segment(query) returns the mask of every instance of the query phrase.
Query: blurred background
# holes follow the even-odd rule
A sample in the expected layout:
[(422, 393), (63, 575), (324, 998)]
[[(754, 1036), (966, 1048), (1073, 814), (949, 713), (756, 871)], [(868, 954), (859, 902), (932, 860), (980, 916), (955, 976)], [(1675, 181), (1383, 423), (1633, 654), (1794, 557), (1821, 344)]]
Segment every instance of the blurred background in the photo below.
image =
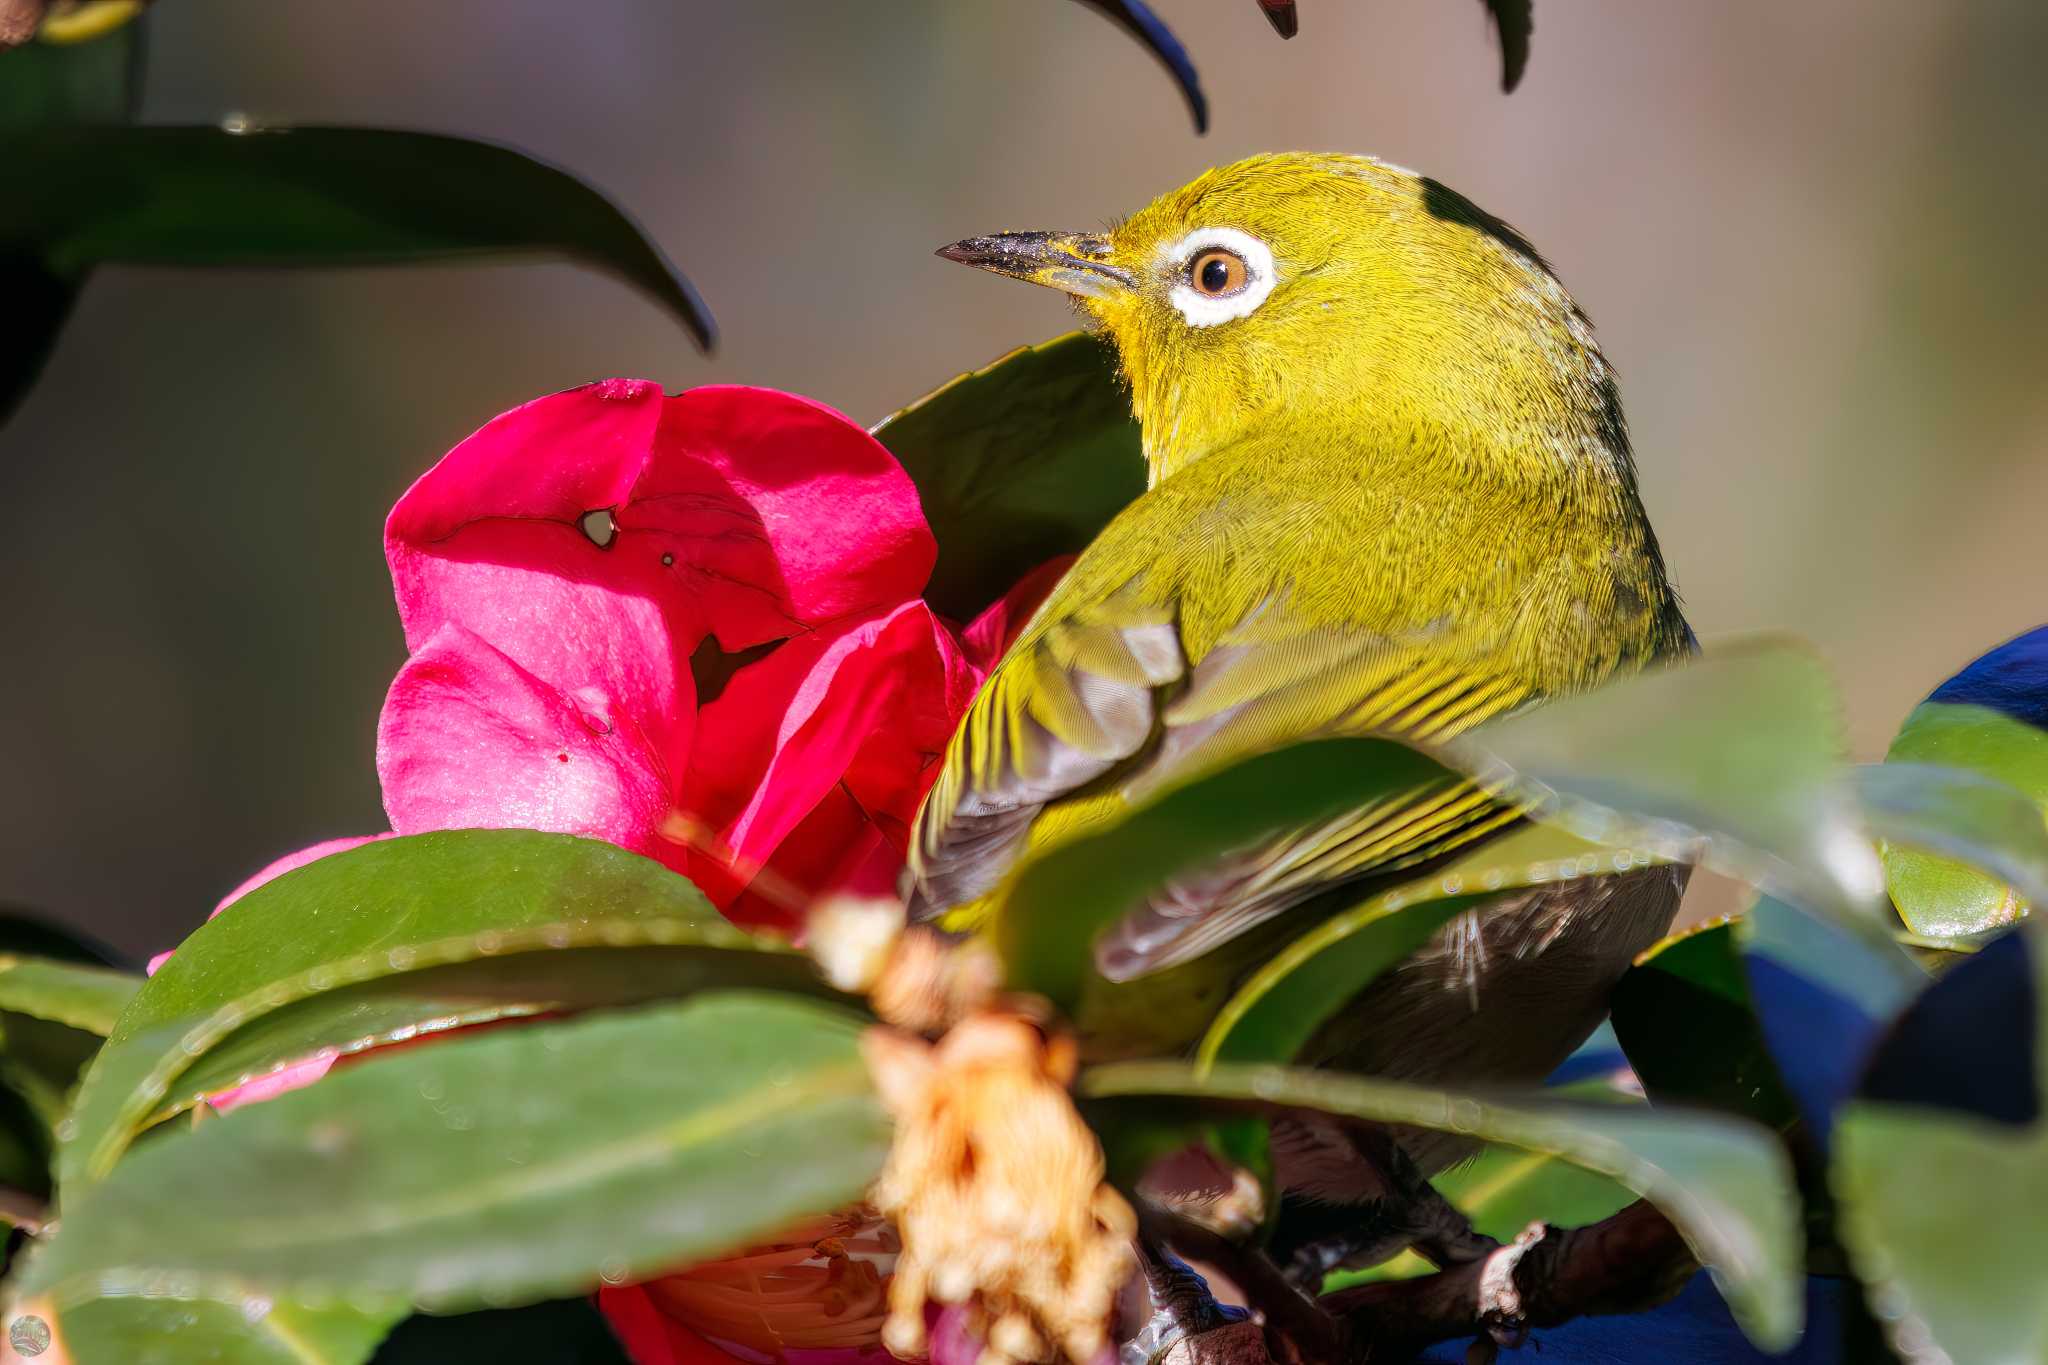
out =
[(1718, 0), (1711, 4), (1544, 0), (1524, 84), (1507, 97), (1481, 6), (1449, 0), (1302, 0), (1302, 36), (1282, 44), (1250, 0), (1154, 0), (1194, 55), (1213, 107), (1205, 139), (1148, 55), (1094, 11), (1059, 0), (662, 0), (360, 0), (346, 6), (163, 0), (150, 15), (144, 122), (274, 120), (403, 126), (503, 140), (582, 174), (634, 215), (708, 297), (724, 332), (713, 359), (624, 284), (568, 266), (419, 267), (343, 272), (100, 270), (37, 388), (0, 438), (0, 894), (142, 954), (175, 943), (239, 880), (275, 855), (323, 837), (385, 828), (371, 759), (377, 708), (404, 653), (381, 554), (381, 519), (409, 482), (483, 420), (525, 399), (604, 375), (650, 376), (673, 388), (729, 379), (796, 389), (869, 423), (960, 371), (1073, 325), (1058, 298), (933, 259), (938, 244), (999, 227), (1096, 227), (1209, 166), (1260, 150), (1367, 151), (1436, 176), (1527, 232), (1592, 316), (1623, 381), (1648, 507), (1702, 636), (1775, 629), (1811, 639), (1840, 675), (1854, 754), (1875, 758), (1910, 705), (1981, 648), (2048, 619), (2048, 565), (2038, 528), (2048, 501), (2048, 160), (2048, 9), (2027, 0)]

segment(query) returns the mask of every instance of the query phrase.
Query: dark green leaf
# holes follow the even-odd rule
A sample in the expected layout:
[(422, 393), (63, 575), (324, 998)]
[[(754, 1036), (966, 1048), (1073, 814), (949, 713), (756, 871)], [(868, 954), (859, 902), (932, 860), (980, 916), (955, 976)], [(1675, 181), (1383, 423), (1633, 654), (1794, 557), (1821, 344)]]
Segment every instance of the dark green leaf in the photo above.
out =
[(1550, 1153), (1616, 1181), (1664, 1211), (1720, 1286), (1746, 1331), (1765, 1349), (1785, 1349), (1798, 1336), (1803, 1268), (1798, 1198), (1783, 1151), (1766, 1129), (1705, 1112), (1635, 1110), (1605, 1105), (1559, 1105), (1532, 1096), (1514, 1103), (1498, 1103), (1379, 1080), (1279, 1067), (1218, 1066), (1205, 1077), (1178, 1063), (1125, 1063), (1090, 1069), (1082, 1077), (1081, 1094), (1096, 1098), (1123, 1097), (1201, 1098), (1236, 1104), (1282, 1106), (1458, 1133), (1535, 1152)]
[(618, 208), (581, 180), (511, 149), (466, 139), (392, 130), (343, 128), (100, 127), (53, 129), (0, 140), (9, 173), (38, 192), (0, 199), (0, 251), (39, 260), (59, 277), (74, 281), (92, 267), (113, 262), (192, 266), (332, 266), (519, 254), (557, 254), (610, 271), (668, 309), (707, 348), (713, 337), (711, 318), (692, 288)]
[[(138, 27), (131, 24), (104, 40), (74, 44), (31, 43), (0, 54), (0, 148), (15, 140), (35, 140), (48, 130), (86, 124), (109, 124), (131, 120), (139, 98), (142, 41)], [(0, 235), (0, 333), (0, 423), (5, 421), (37, 377), (74, 302), (79, 282), (51, 271), (33, 246), (9, 246)], [(35, 186), (37, 196), (50, 192), (42, 183), (17, 177), (16, 186)], [(12, 156), (7, 157), (11, 175), (20, 176)], [(36, 197), (16, 192), (15, 199)]]
[(104, 1173), (193, 1060), (256, 1018), (313, 995), (381, 977), (478, 957), (618, 935), (621, 943), (669, 942), (755, 954), (772, 948), (727, 925), (693, 884), (652, 861), (601, 842), (519, 830), (468, 830), (379, 841), (318, 860), (262, 886), (195, 932), (137, 994), (88, 1072), (59, 1153), (60, 1181), (67, 1191)]
[(1646, 952), (1616, 986), (1611, 1006), (1613, 1026), (1630, 1063), (1653, 1101), (1697, 1104), (1749, 1118), (1777, 1131), (1791, 1128), (1800, 1114), (1784, 1088), (1754, 1010), (1735, 929), (1725, 920), (1672, 936)]
[(1106, 344), (1078, 332), (1011, 353), (981, 370), (962, 376), (875, 426), (874, 434), (900, 461), (915, 482), (940, 553), (926, 596), (940, 611), (968, 620), (1042, 562), (1083, 549), (1120, 509), (1145, 490), (1147, 476), (1138, 430)]
[[(316, 1310), (289, 1303), (274, 1303), (265, 1295), (246, 1288), (228, 1302), (133, 1296), (87, 1299), (58, 1313), (59, 1332), (73, 1365), (360, 1365), (370, 1359), (393, 1322), (405, 1313), (401, 1308), (366, 1311), (338, 1305)], [(157, 1286), (161, 1293), (178, 1287), (169, 1279)], [(230, 1291), (224, 1279), (214, 1286), (225, 1295)]]
[(716, 994), (668, 1005), (469, 1035), (383, 1057), (282, 1097), (138, 1148), (105, 1179), (67, 1202), (58, 1232), (25, 1267), (22, 1291), (65, 1301), (176, 1277), (190, 1297), (219, 1297), (222, 1276), (298, 1304), (342, 1294), (401, 1299), (442, 1312), (578, 1293), (742, 1246), (796, 1218), (855, 1200), (881, 1167), (889, 1132), (858, 1047), (859, 1019), (842, 1010), (774, 995)]
[(116, 1019), (143, 984), (144, 977), (107, 968), (0, 953), (0, 1011), (12, 1011), (55, 1022), (105, 1037), (112, 1029)]
[(140, 29), (131, 24), (100, 40), (78, 43), (32, 42), (10, 51), (0, 51), (0, 134), (27, 129), (129, 122), (138, 106), (143, 42)]
[(594, 1303), (586, 1297), (541, 1303), (517, 1309), (489, 1310), (453, 1316), (416, 1315), (400, 1324), (377, 1351), (371, 1365), (480, 1365), (486, 1362), (517, 1361), (541, 1365), (633, 1365)]

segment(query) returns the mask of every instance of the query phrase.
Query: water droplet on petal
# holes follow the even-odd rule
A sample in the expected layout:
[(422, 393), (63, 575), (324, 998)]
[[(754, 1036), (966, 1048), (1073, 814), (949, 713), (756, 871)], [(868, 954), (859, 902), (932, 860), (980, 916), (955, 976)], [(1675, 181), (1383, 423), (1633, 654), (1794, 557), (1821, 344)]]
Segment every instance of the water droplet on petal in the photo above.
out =
[(661, 562), (664, 567), (672, 567), (675, 562), (674, 554), (665, 552), (661, 557)]
[(611, 508), (607, 507), (586, 511), (579, 520), (579, 527), (586, 538), (600, 549), (608, 549), (615, 540), (617, 528)]

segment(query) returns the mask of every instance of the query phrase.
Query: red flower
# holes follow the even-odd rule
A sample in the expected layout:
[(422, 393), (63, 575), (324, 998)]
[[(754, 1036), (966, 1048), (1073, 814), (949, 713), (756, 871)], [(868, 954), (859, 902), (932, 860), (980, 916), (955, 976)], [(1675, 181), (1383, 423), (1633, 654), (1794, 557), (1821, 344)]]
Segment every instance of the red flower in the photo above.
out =
[[(616, 380), (537, 400), (498, 418), (457, 447), (400, 500), (386, 527), (387, 554), (412, 657), (394, 681), (380, 726), (378, 761), (387, 811), (397, 832), (472, 826), (518, 826), (594, 835), (657, 858), (692, 877), (736, 921), (789, 927), (800, 902), (827, 888), (881, 889), (900, 867), (905, 830), (954, 725), (1000, 643), (971, 632), (972, 650), (918, 598), (936, 556), (913, 486), (890, 454), (852, 422), (811, 401), (763, 389), (716, 386), (665, 398), (651, 383)], [(700, 704), (692, 657), (736, 670)]]

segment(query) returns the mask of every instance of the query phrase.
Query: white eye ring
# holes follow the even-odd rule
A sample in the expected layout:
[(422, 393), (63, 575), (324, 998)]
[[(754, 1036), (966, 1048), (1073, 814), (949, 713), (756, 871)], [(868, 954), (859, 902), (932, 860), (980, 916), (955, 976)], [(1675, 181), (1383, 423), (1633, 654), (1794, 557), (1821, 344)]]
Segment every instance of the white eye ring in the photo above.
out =
[[(1182, 278), (1170, 289), (1169, 299), (1191, 327), (1214, 326), (1247, 316), (1266, 300), (1278, 279), (1271, 250), (1257, 238), (1241, 230), (1228, 227), (1197, 228), (1166, 249), (1163, 254)], [(1185, 278), (1189, 265), (1202, 253), (1214, 249), (1225, 250), (1243, 261), (1247, 277), (1243, 286), (1228, 295), (1210, 295), (1199, 292)]]

